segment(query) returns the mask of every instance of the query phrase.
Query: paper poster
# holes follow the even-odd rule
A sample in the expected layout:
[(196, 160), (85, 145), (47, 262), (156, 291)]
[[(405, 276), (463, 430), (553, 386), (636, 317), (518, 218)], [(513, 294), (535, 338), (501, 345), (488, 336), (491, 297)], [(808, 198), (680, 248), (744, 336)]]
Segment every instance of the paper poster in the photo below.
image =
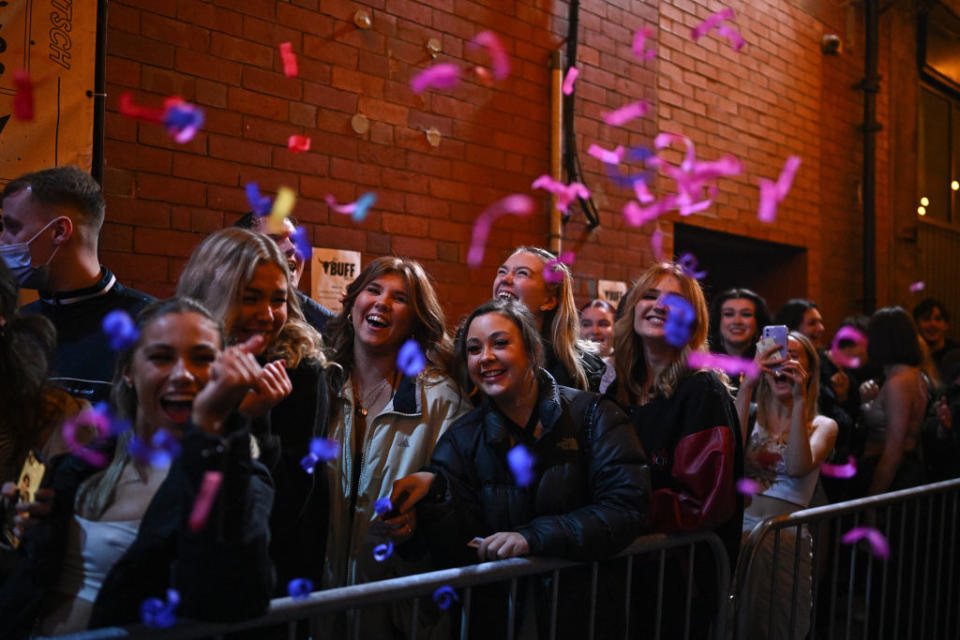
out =
[[(76, 165), (89, 172), (92, 161), (97, 3), (68, 0), (0, 0), (0, 150), (0, 186), (24, 173), (53, 166)], [(17, 91), (13, 79), (14, 71), (27, 71), (33, 86), (33, 120), (20, 120), (14, 115), (13, 104)]]
[(597, 289), (597, 297), (601, 299), (605, 300), (615, 307), (619, 304), (621, 297), (627, 293), (627, 286), (625, 282), (621, 281), (598, 280)]
[(339, 313), (341, 309), (340, 298), (346, 288), (359, 274), (361, 270), (361, 252), (321, 248), (314, 248), (312, 257), (311, 270), (311, 297), (320, 304), (335, 313)]

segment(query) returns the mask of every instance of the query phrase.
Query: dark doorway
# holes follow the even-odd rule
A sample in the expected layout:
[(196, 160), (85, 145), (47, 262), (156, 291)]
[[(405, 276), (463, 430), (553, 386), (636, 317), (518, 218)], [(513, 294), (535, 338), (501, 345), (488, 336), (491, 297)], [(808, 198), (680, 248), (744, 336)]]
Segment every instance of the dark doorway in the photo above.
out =
[(765, 298), (772, 314), (789, 298), (806, 296), (807, 287), (806, 266), (806, 248), (752, 239), (736, 235), (708, 230), (689, 225), (677, 223), (674, 227), (674, 251), (678, 257), (687, 252), (695, 254), (701, 269), (707, 272), (701, 282), (709, 304), (715, 294), (734, 287), (745, 287), (753, 290)]

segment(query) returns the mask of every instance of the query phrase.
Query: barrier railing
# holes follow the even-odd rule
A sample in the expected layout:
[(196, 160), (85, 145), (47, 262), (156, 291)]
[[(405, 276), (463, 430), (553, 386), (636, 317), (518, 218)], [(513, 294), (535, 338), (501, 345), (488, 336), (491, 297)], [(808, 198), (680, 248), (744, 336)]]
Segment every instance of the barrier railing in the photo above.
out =
[[(233, 624), (213, 624), (182, 620), (169, 629), (150, 629), (140, 626), (106, 628), (59, 636), (62, 640), (102, 640), (134, 637), (155, 640), (183, 640), (202, 637), (217, 637), (234, 632), (271, 628), (286, 624), (288, 638), (296, 638), (298, 621), (309, 621), (315, 626), (320, 619), (339, 613), (387, 603), (410, 602), (414, 610), (413, 621), (422, 600), (430, 597), (441, 586), (449, 586), (458, 592), (461, 605), (459, 615), (461, 640), (469, 638), (472, 593), (475, 588), (495, 584), (509, 584), (507, 611), (507, 640), (515, 638), (518, 609), (518, 587), (522, 578), (552, 575), (552, 594), (550, 606), (549, 639), (557, 636), (558, 588), (562, 570), (590, 567), (590, 591), (588, 640), (596, 638), (598, 598), (598, 571), (602, 563), (605, 569), (611, 561), (580, 563), (549, 558), (516, 558), (316, 592), (303, 599), (279, 598), (274, 600), (266, 614), (255, 619)], [(707, 549), (715, 562), (716, 574), (714, 611), (719, 612), (711, 629), (711, 638), (722, 640), (726, 633), (725, 603), (730, 581), (730, 567), (724, 547), (716, 535), (709, 532), (669, 535), (655, 534), (639, 538), (615, 558), (622, 559), (625, 587), (621, 628), (626, 637), (660, 638), (661, 614), (665, 598), (685, 598), (684, 637), (688, 636), (691, 624), (692, 577), (688, 577), (681, 593), (664, 590), (664, 567), (668, 557), (685, 556), (684, 561), (693, 566), (695, 554)], [(655, 620), (631, 620), (631, 592), (635, 565), (638, 559), (656, 565), (658, 578)], [(413, 640), (418, 636), (414, 623), (407, 637)], [(631, 623), (644, 626), (642, 632), (631, 628)], [(354, 625), (354, 637), (359, 637), (361, 628)]]
[[(956, 638), (960, 632), (958, 613), (960, 562), (957, 533), (960, 479), (794, 512), (762, 521), (754, 528), (741, 547), (731, 591), (734, 638), (856, 638)], [(888, 543), (889, 557), (884, 560), (882, 547), (873, 549), (864, 541), (849, 545), (841, 542), (844, 534), (859, 526), (877, 529)], [(810, 570), (809, 592), (804, 573)]]

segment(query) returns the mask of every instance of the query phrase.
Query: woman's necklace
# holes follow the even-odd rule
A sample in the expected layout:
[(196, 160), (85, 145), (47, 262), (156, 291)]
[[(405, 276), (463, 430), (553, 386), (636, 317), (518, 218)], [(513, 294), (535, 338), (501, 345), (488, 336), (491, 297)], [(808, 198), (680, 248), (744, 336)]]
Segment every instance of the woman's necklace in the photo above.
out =
[(361, 391), (355, 376), (353, 380), (354, 400), (355, 410), (360, 416), (365, 418), (372, 408), (382, 409), (394, 397), (399, 379), (399, 372), (395, 372), (389, 381), (385, 379), (380, 380), (369, 390)]

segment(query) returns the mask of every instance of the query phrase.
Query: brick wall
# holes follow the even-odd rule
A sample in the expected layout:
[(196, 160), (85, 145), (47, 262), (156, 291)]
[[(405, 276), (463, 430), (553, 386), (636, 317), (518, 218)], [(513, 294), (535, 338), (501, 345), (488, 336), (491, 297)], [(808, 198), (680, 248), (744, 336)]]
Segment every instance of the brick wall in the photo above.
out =
[[(109, 210), (102, 243), (103, 260), (131, 285), (162, 296), (170, 293), (189, 252), (207, 233), (235, 220), (247, 207), (242, 185), (254, 179), (266, 193), (286, 184), (300, 193), (295, 215), (307, 226), (316, 245), (363, 251), (364, 260), (392, 252), (416, 258), (434, 275), (451, 319), (469, 310), (488, 295), (495, 267), (514, 245), (547, 243), (549, 200), (537, 191), (543, 208), (534, 217), (501, 219), (493, 230), (483, 266), (473, 271), (464, 264), (472, 220), (486, 205), (511, 192), (528, 192), (532, 179), (549, 169), (549, 54), (563, 45), (567, 27), (566, 3), (384, 0), (324, 2), (317, 0), (181, 0), (165, 3), (148, 0), (112, 0), (109, 9), (105, 186)], [(707, 228), (806, 247), (809, 290), (794, 292), (819, 299), (833, 323), (859, 306), (860, 276), (859, 203), (861, 94), (852, 87), (862, 74), (862, 49), (826, 58), (818, 48), (822, 33), (859, 36), (859, 26), (846, 33), (847, 14), (830, 2), (730, 2), (747, 45), (739, 54), (714, 34), (692, 43), (689, 30), (722, 4), (687, 0), (656, 4), (632, 0), (586, 0), (581, 2), (577, 132), (586, 177), (600, 212), (601, 227), (588, 234), (579, 211), (565, 227), (564, 249), (576, 249), (577, 296), (582, 300), (595, 292), (596, 278), (631, 280), (653, 259), (648, 240), (654, 224), (636, 230), (625, 225), (619, 213), (629, 193), (611, 185), (585, 149), (593, 142), (606, 146), (647, 144), (661, 130), (686, 134), (696, 142), (699, 156), (710, 160), (730, 151), (745, 160), (745, 175), (722, 182), (716, 205), (683, 221)], [(438, 61), (484, 63), (482, 55), (467, 50), (466, 43), (483, 28), (499, 33), (514, 63), (511, 77), (492, 88), (471, 79), (452, 92), (410, 93), (408, 78), (433, 62), (424, 47), (431, 37), (442, 42)], [(157, 105), (172, 92), (205, 107), (208, 125), (190, 144), (176, 146), (159, 127), (126, 120), (117, 113), (118, 96), (129, 89), (139, 102)], [(775, 178), (788, 154), (800, 154), (804, 163), (774, 225), (757, 222), (757, 177)], [(326, 208), (324, 194), (351, 201), (371, 189), (379, 195), (373, 213), (360, 225)], [(602, 114), (639, 98), (653, 102), (652, 115), (618, 129), (603, 124)], [(655, 27), (659, 56), (656, 61), (638, 62), (629, 50), (635, 28)], [(300, 78), (285, 78), (276, 45), (289, 40), (299, 57)], [(312, 152), (293, 156), (285, 147), (290, 133), (311, 136)], [(360, 30), (352, 21), (360, 7), (372, 13), (372, 29)], [(369, 118), (369, 132), (358, 136), (349, 124), (357, 112)], [(433, 126), (444, 136), (436, 149), (427, 142), (424, 131)], [(660, 221), (670, 251), (674, 214)]]

